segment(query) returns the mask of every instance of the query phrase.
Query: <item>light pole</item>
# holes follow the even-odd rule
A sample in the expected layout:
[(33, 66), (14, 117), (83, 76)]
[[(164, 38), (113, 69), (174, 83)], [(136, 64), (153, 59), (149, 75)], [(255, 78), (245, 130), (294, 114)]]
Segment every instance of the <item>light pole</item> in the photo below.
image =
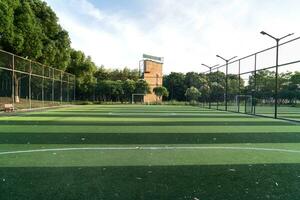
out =
[(232, 60), (236, 58), (238, 56), (235, 56), (229, 59), (226, 59), (219, 55), (216, 55), (216, 57), (220, 58), (226, 62), (226, 67), (225, 82), (225, 111), (229, 110), (227, 109), (228, 107), (228, 75), (227, 77), (228, 73), (228, 63)]
[[(208, 68), (209, 68), (210, 72), (210, 75), (212, 73), (212, 69), (215, 67), (219, 66), (219, 64), (213, 66), (209, 66), (205, 64), (202, 64), (202, 66), (204, 66)], [(211, 94), (211, 89), (210, 87), (209, 98), (209, 109), (211, 109), (211, 96), (212, 92)]]
[(288, 34), (280, 38), (277, 38), (269, 34), (264, 31), (259, 32), (263, 35), (267, 35), (268, 36), (276, 41), (276, 65), (275, 82), (275, 92), (274, 96), (275, 100), (275, 111), (274, 118), (277, 118), (278, 102), (278, 70), (279, 60), (278, 62), (279, 58), (279, 44), (280, 40), (281, 40), (294, 34), (295, 33)]
[(98, 78), (96, 78), (95, 81), (94, 89), (93, 100), (95, 104), (96, 101), (96, 87), (97, 89)]

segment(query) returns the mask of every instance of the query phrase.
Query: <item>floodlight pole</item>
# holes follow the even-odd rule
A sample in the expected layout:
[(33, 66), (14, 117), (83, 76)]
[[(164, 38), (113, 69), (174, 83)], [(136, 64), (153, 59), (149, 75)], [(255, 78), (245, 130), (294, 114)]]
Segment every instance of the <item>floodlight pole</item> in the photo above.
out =
[(225, 111), (229, 110), (228, 109), (228, 63), (232, 60), (236, 58), (238, 56), (235, 56), (229, 59), (226, 59), (219, 55), (217, 55), (215, 56), (225, 61), (226, 63), (226, 67), (225, 82)]
[[(210, 75), (212, 73), (212, 69), (215, 67), (220, 66), (218, 64), (213, 66), (209, 66), (205, 64), (202, 64), (202, 66), (204, 66), (208, 68), (209, 68), (210, 72)], [(209, 98), (209, 109), (211, 109), (211, 93), (210, 91)]]
[(264, 31), (259, 32), (263, 35), (267, 35), (268, 36), (276, 41), (276, 65), (275, 82), (275, 96), (274, 94), (275, 102), (275, 111), (274, 118), (276, 119), (278, 116), (278, 104), (277, 106), (278, 102), (278, 74), (279, 58), (279, 43), (281, 40), (294, 34), (295, 33), (288, 34), (280, 38), (277, 38), (269, 34)]

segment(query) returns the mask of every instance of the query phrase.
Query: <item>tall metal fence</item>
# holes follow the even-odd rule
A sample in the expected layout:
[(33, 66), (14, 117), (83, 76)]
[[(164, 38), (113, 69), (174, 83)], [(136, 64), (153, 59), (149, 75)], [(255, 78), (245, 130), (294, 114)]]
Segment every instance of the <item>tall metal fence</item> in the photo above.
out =
[(34, 108), (58, 106), (58, 105), (67, 104), (75, 100), (75, 76), (57, 69), (52, 68), (31, 60), (0, 50), (0, 110), (4, 109), (5, 104), (12, 104), (16, 110), (23, 109), (30, 109)]
[[(255, 115), (300, 121), (300, 37), (288, 41), (279, 45), (278, 52), (276, 46), (266, 49), (244, 57), (215, 68), (211, 72), (207, 70), (208, 83), (210, 87), (210, 91), (208, 96), (202, 100), (205, 106), (209, 108), (228, 111), (250, 114)], [(276, 60), (278, 54), (278, 65)]]

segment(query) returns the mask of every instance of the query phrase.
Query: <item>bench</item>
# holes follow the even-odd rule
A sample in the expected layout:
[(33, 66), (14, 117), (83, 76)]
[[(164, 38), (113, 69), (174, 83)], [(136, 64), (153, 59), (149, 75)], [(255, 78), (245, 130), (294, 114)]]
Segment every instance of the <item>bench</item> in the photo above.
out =
[(11, 112), (15, 109), (14, 108), (13, 104), (4, 104), (4, 111), (7, 112)]

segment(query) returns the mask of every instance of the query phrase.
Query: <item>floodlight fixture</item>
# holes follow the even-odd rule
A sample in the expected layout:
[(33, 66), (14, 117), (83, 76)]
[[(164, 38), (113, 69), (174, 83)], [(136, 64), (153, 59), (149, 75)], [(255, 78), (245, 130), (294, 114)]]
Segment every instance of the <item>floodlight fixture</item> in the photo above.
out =
[(238, 57), (236, 56), (235, 56), (229, 59), (225, 59), (225, 58), (217, 54), (216, 57), (217, 57), (225, 61), (226, 63), (226, 67), (225, 82), (225, 111), (229, 110), (228, 109), (228, 63), (232, 60)]

